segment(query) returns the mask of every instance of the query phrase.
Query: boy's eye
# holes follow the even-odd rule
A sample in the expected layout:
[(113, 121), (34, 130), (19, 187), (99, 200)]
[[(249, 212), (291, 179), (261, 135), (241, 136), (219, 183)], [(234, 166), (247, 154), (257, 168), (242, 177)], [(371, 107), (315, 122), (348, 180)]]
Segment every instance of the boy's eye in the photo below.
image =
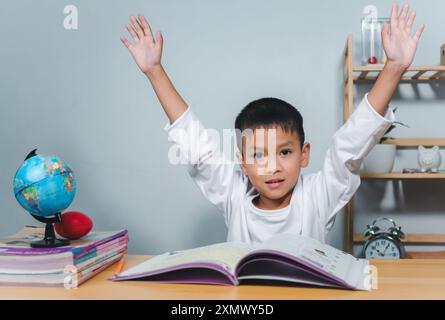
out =
[(281, 151), (281, 154), (286, 155), (288, 155), (292, 153), (293, 152), (289, 149), (285, 149)]
[(255, 159), (261, 159), (263, 157), (263, 153), (259, 152), (255, 152), (254, 155), (253, 155)]

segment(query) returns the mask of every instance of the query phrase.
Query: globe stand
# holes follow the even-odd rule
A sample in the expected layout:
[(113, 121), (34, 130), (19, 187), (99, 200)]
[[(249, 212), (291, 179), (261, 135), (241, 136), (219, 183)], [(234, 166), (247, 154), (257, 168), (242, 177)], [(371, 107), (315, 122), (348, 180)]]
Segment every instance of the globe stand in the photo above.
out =
[(66, 246), (70, 244), (70, 241), (56, 238), (55, 231), (52, 223), (61, 222), (61, 213), (56, 213), (54, 217), (44, 217), (32, 215), (35, 219), (41, 222), (46, 224), (45, 228), (45, 232), (44, 239), (37, 241), (31, 242), (31, 248), (51, 248), (55, 247)]

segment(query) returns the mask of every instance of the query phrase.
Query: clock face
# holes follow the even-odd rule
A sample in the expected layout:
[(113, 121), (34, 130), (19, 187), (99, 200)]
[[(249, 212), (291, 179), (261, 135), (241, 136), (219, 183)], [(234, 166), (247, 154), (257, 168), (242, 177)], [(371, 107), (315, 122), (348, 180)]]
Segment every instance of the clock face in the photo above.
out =
[(401, 259), (401, 253), (398, 245), (394, 241), (387, 238), (380, 237), (382, 238), (370, 239), (365, 249), (365, 257), (368, 259)]

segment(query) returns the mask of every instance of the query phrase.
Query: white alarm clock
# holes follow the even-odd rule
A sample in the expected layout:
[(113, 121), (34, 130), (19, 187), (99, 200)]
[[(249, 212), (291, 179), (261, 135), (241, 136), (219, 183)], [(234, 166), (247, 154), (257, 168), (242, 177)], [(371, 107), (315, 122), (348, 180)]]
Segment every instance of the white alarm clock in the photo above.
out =
[[(400, 225), (399, 228), (391, 218), (377, 218), (372, 224), (367, 226), (365, 236), (369, 237), (364, 244), (362, 252), (362, 256), (368, 259), (400, 259), (405, 257), (405, 248), (401, 241), (404, 237), (404, 233), (402, 231)], [(391, 222), (393, 226), (382, 232), (380, 228), (375, 224), (382, 219)]]

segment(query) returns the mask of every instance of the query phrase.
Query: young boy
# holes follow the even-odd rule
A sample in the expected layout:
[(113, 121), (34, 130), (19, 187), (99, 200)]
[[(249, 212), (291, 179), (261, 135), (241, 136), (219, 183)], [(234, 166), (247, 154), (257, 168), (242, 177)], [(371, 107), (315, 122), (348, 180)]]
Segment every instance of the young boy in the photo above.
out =
[[(235, 127), (244, 133), (249, 128), (254, 135), (243, 135), (239, 143), (241, 153), (237, 154), (241, 171), (236, 169), (236, 163), (227, 163), (215, 148), (212, 138), (201, 125), (196, 116), (177, 92), (161, 65), (163, 38), (160, 32), (153, 38), (151, 29), (144, 16), (130, 17), (131, 24), (126, 25), (135, 43), (131, 45), (125, 37), (120, 37), (141, 70), (148, 78), (170, 122), (165, 127), (166, 132), (188, 161), (189, 173), (205, 196), (223, 212), (228, 231), (227, 241), (239, 241), (255, 245), (278, 233), (293, 233), (312, 237), (324, 242), (326, 235), (333, 225), (336, 213), (347, 203), (360, 185), (359, 169), (363, 159), (383, 135), (395, 119), (388, 105), (402, 75), (412, 62), (420, 36), (424, 28), (423, 23), (415, 34), (411, 36), (411, 29), (415, 16), (415, 11), (408, 15), (409, 6), (405, 5), (399, 14), (398, 4), (393, 4), (390, 24), (386, 24), (382, 30), (383, 44), (388, 59), (374, 86), (361, 102), (348, 120), (335, 134), (324, 161), (322, 170), (314, 174), (300, 175), (300, 169), (308, 166), (310, 154), (310, 144), (304, 140), (303, 121), (299, 112), (286, 102), (273, 98), (259, 99), (248, 104), (236, 118)], [(192, 142), (184, 138), (184, 132)]]

